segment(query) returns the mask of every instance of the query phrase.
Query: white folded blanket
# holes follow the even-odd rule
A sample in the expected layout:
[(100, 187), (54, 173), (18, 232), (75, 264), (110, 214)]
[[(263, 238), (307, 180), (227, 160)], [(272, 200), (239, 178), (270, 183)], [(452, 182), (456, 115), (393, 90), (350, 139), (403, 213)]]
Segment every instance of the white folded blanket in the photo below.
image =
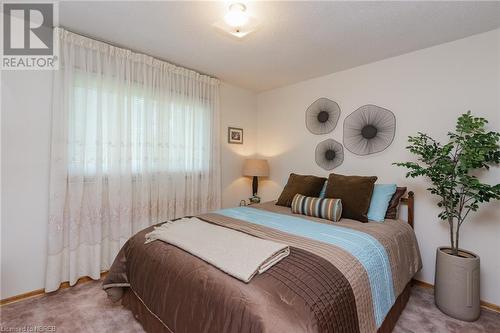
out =
[(197, 218), (183, 218), (179, 220), (167, 222), (146, 235), (146, 243), (156, 240), (160, 240), (176, 246), (194, 255), (236, 278), (245, 282), (249, 282), (253, 276), (264, 272), (289, 254), (289, 247), (284, 244), (262, 239), (237, 231), (205, 222)]

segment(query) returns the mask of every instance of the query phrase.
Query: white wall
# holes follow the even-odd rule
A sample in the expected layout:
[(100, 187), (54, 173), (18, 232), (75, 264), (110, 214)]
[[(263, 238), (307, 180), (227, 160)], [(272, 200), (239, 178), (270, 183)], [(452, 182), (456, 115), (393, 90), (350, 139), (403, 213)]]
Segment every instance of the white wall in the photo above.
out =
[[(52, 79), (51, 73), (47, 71), (3, 71), (1, 81), (1, 114), (2, 134), (1, 159), (2, 163), (1, 206), (1, 268), (0, 299), (39, 289), (44, 288), (48, 206), (48, 189)], [(244, 156), (255, 153), (256, 141), (256, 98), (255, 93), (223, 83), (221, 87), (221, 133), (222, 201), (224, 207), (238, 204), (241, 199), (247, 198), (251, 187), (249, 180), (240, 176)], [(227, 145), (227, 126), (240, 127), (244, 128), (244, 145)]]
[(43, 288), (44, 283), (48, 209), (48, 188), (50, 144), (50, 120), (52, 85), (51, 73), (44, 71), (2, 71), (1, 102), (1, 172), (1, 282), (0, 299)]
[[(346, 150), (344, 163), (333, 171), (343, 174), (377, 175), (381, 183), (392, 182), (407, 186), (416, 193), (415, 226), (424, 266), (417, 278), (433, 284), (435, 250), (437, 246), (446, 245), (448, 241), (447, 224), (438, 222), (436, 200), (425, 190), (428, 183), (422, 179), (414, 180), (405, 180), (403, 169), (390, 165), (396, 161), (405, 161), (414, 158), (405, 151), (408, 136), (422, 130), (435, 138), (444, 139), (447, 131), (453, 129), (457, 116), (471, 109), (475, 115), (489, 118), (491, 129), (500, 131), (500, 29), (490, 32), (314, 79), (259, 94), (258, 99), (258, 121), (257, 125), (258, 153), (270, 159), (271, 178), (263, 184), (261, 193), (264, 199), (273, 199), (278, 196), (290, 172), (325, 175), (329, 173), (319, 168), (314, 162), (314, 151), (318, 142), (331, 137), (342, 143), (342, 125), (345, 117), (363, 104), (375, 104), (393, 111), (398, 119), (395, 140), (388, 149), (380, 153), (364, 157), (356, 156)], [(500, 279), (500, 202), (487, 205), (479, 214), (474, 214), (461, 231), (461, 246), (475, 252), (481, 256), (481, 299), (500, 305), (500, 289), (497, 284)], [(331, 134), (318, 136), (308, 132), (305, 126), (305, 109), (319, 97), (327, 97), (339, 103), (342, 113), (336, 129)], [(486, 179), (498, 182), (500, 178), (500, 168), (493, 168)]]
[[(221, 86), (221, 154), (222, 176), (222, 207), (236, 207), (242, 199), (248, 199), (251, 195), (251, 181), (249, 177), (243, 177), (241, 176), (244, 159), (256, 153), (256, 126), (257, 120), (256, 111), (256, 94), (247, 90), (223, 83)], [(243, 144), (228, 144), (228, 127), (243, 128)]]

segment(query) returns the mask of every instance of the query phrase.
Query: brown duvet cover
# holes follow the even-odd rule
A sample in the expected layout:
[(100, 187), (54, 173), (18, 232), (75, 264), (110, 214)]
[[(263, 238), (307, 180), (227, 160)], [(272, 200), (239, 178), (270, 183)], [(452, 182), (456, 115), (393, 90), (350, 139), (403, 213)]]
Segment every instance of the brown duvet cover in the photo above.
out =
[[(104, 288), (113, 299), (120, 299), (124, 288), (128, 288), (168, 332), (376, 332), (387, 312), (380, 309), (380, 295), (376, 295), (374, 278), (378, 273), (367, 267), (367, 259), (360, 253), (347, 250), (342, 246), (313, 239), (266, 225), (261, 225), (216, 212), (197, 216), (202, 220), (263, 238), (288, 244), (291, 248), (290, 255), (262, 274), (256, 276), (248, 283), (241, 282), (200, 259), (174, 246), (160, 241), (144, 244), (146, 234), (152, 227), (145, 229), (131, 238), (120, 251), (103, 284)], [(344, 219), (334, 224), (351, 233), (365, 235), (384, 249), (390, 267), (389, 278), (395, 297), (401, 294), (406, 285), (421, 267), (421, 261), (414, 233), (410, 226), (401, 221), (387, 220), (383, 223), (365, 223)], [(291, 214), (290, 208), (267, 203), (243, 209), (251, 213), (271, 214), (273, 218), (282, 218), (283, 222), (299, 217), (320, 226), (328, 228), (326, 220)]]

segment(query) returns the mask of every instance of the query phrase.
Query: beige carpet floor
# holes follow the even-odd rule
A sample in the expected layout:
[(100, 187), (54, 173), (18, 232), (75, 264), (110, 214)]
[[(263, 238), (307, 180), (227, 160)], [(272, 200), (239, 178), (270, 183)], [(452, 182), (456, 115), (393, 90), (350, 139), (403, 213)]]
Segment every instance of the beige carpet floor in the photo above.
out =
[[(47, 332), (61, 332), (144, 332), (140, 324), (136, 322), (131, 313), (119, 304), (115, 304), (108, 300), (105, 293), (100, 288), (100, 282), (91, 282), (57, 292), (53, 295), (38, 297), (6, 305), (0, 308), (0, 332), (24, 332), (16, 329), (31, 328), (38, 326), (50, 326), (43, 329)], [(464, 322), (453, 319), (440, 312), (434, 305), (432, 290), (413, 286), (410, 300), (399, 320), (393, 333), (429, 333), (433, 332), (444, 333), (500, 333), (500, 313), (484, 310), (479, 320), (472, 323)]]

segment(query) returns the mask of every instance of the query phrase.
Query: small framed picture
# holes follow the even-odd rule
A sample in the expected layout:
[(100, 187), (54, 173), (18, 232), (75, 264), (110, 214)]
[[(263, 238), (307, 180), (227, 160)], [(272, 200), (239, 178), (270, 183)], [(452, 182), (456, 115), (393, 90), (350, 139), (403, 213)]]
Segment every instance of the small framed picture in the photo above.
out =
[(243, 144), (243, 129), (241, 128), (228, 127), (228, 143), (235, 144)]

